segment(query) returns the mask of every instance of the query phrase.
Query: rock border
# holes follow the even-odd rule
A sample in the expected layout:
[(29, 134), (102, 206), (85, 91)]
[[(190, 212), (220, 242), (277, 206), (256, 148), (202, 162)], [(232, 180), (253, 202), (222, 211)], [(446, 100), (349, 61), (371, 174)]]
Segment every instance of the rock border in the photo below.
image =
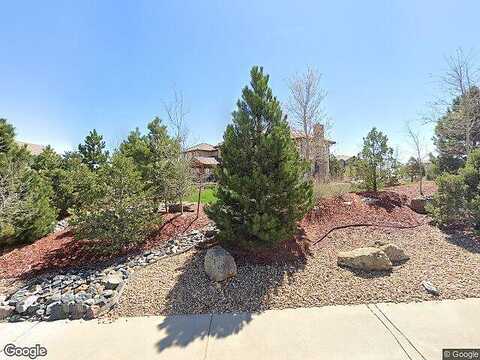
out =
[(8, 296), (0, 296), (0, 321), (18, 322), (23, 321), (50, 321), (64, 319), (83, 319), (88, 320), (96, 318), (114, 308), (118, 303), (125, 287), (136, 268), (146, 266), (155, 262), (185, 253), (204, 241), (213, 239), (217, 232), (215, 226), (211, 224), (199, 230), (194, 230), (186, 234), (170, 239), (160, 248), (146, 251), (140, 254), (117, 259), (114, 264), (103, 268), (93, 269), (73, 269), (55, 274), (39, 276), (32, 284), (23, 287)]

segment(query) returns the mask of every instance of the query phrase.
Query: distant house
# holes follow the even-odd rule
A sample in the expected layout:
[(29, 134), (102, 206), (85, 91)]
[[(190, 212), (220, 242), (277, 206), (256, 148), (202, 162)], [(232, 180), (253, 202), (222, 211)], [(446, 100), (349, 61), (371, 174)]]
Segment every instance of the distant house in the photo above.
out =
[[(313, 133), (311, 141), (311, 152), (309, 157), (313, 167), (313, 173), (316, 178), (322, 181), (327, 181), (329, 177), (329, 160), (330, 148), (335, 142), (324, 138), (324, 126), (320, 124), (315, 124), (313, 128)], [(186, 156), (192, 160), (192, 165), (197, 175), (205, 175), (207, 178), (212, 176), (214, 168), (221, 162), (220, 145), (214, 145), (203, 143), (191, 147), (185, 151)], [(292, 130), (292, 138), (295, 142), (301, 155), (305, 158), (306, 154), (305, 147), (306, 149), (307, 138), (303, 133)]]
[[(325, 138), (324, 125), (317, 123), (313, 127), (313, 133), (310, 140), (310, 153), (308, 157), (312, 164), (313, 168), (313, 174), (315, 178), (321, 181), (328, 181), (330, 172), (329, 165), (330, 147), (337, 142)], [(307, 137), (305, 133), (292, 129), (292, 137), (297, 145), (300, 153), (303, 158), (307, 157), (306, 151), (307, 141)]]
[(20, 141), (16, 141), (16, 143), (20, 146), (25, 146), (27, 150), (29, 150), (30, 151), (32, 155), (39, 155), (46, 147), (46, 146), (35, 144)]
[(195, 172), (198, 176), (202, 175), (208, 178), (212, 176), (215, 168), (219, 163), (219, 151), (218, 146), (211, 145), (206, 143), (203, 143), (196, 145), (189, 148), (184, 152), (188, 158), (192, 160), (192, 166)]
[(345, 168), (347, 164), (354, 156), (346, 155), (335, 155), (336, 158), (344, 168)]

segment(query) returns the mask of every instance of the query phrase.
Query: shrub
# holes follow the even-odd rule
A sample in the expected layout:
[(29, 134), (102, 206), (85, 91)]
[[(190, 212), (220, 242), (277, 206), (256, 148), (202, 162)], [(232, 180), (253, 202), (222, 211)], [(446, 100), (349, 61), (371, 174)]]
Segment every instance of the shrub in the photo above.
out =
[(450, 174), (446, 173), (437, 178), (438, 190), (433, 199), (432, 204), (428, 209), (435, 221), (439, 224), (445, 226), (453, 224), (460, 224), (471, 225), (477, 228), (480, 228), (480, 149), (476, 149), (470, 153), (464, 167), (459, 170), (458, 175)]
[(100, 183), (98, 174), (93, 171), (76, 156), (69, 156), (63, 159), (61, 168), (57, 169), (52, 173), (51, 180), (54, 191), (53, 201), (59, 210), (62, 217), (69, 215), (74, 209), (78, 210), (91, 205), (96, 198), (100, 195)]
[(146, 236), (158, 217), (153, 208), (152, 203), (145, 192), (141, 176), (131, 159), (118, 153), (113, 156), (111, 164), (103, 166), (99, 171), (99, 181), (101, 185), (98, 195), (94, 197), (92, 203), (78, 210), (74, 210), (71, 222), (77, 239), (86, 239), (94, 241), (94, 248), (100, 252), (111, 253), (126, 248), (144, 241)]
[(296, 228), (296, 222), (301, 219), (313, 203), (313, 194), (312, 185), (305, 175), (308, 169), (305, 162), (301, 160), (296, 147), (291, 137), (290, 129), (279, 104), (268, 85), (269, 77), (263, 73), (262, 68), (254, 67), (251, 71), (251, 87), (245, 87), (237, 104), (237, 110), (233, 112), (233, 124), (228, 125), (224, 135), (224, 141), (221, 147), (222, 161), (217, 172), (218, 184), (217, 201), (206, 209), (208, 216), (214, 220), (220, 231), (218, 235), (219, 240), (227, 245), (251, 249), (272, 247), (293, 236)]
[(34, 241), (50, 232), (55, 224), (56, 216), (56, 210), (51, 204), (52, 189), (49, 183), (36, 171), (30, 167), (31, 157), (25, 147), (19, 147), (14, 140), (14, 128), (3, 119), (0, 119), (0, 245), (30, 242)]
[(52, 193), (52, 189), (48, 182), (35, 171), (30, 168), (26, 163), (10, 159), (2, 161), (0, 173), (0, 190), (1, 196), (0, 205), (1, 209), (0, 214), (0, 243), (7, 244), (32, 242), (47, 234), (52, 230), (56, 220), (57, 213), (55, 208), (51, 204), (50, 200)]
[(454, 223), (462, 222), (465, 216), (466, 204), (465, 197), (466, 187), (462, 176), (446, 173), (437, 178), (438, 191), (433, 195), (432, 204), (427, 206), (427, 210), (431, 215), (436, 223), (443, 226)]
[(362, 184), (365, 190), (369, 190), (376, 191), (386, 184), (393, 185), (398, 182), (398, 163), (393, 156), (393, 149), (388, 146), (388, 137), (374, 127), (363, 140), (363, 147), (362, 151), (355, 162), (355, 174), (362, 180)]

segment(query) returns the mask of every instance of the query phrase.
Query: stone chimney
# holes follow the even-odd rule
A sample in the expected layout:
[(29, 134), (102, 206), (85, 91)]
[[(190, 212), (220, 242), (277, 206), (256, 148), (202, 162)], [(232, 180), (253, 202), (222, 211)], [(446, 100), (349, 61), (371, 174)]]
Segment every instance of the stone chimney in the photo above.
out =
[(319, 123), (315, 123), (313, 127), (313, 134), (314, 138), (318, 140), (319, 139), (323, 139), (324, 137), (324, 125)]

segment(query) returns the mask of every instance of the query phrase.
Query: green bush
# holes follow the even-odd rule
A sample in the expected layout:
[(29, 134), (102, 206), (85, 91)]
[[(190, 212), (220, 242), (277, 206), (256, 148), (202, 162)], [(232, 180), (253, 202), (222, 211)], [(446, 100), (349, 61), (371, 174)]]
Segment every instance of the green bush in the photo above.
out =
[(255, 67), (251, 71), (251, 87), (245, 87), (237, 104), (237, 110), (233, 112), (233, 124), (228, 125), (224, 135), (224, 141), (221, 147), (222, 161), (217, 172), (218, 186), (217, 201), (207, 208), (207, 215), (214, 220), (220, 231), (218, 237), (221, 242), (229, 246), (235, 246), (253, 250), (257, 248), (274, 247), (283, 241), (292, 237), (296, 229), (296, 222), (301, 219), (313, 203), (313, 191), (311, 182), (306, 178), (307, 167), (300, 157), (291, 136), (290, 128), (281, 110), (280, 104), (274, 96), (268, 84), (269, 78), (261, 68)]
[(91, 240), (94, 248), (103, 253), (113, 253), (144, 241), (152, 226), (159, 222), (159, 218), (155, 211), (150, 198), (146, 194), (140, 173), (138, 172), (132, 159), (118, 153), (113, 156), (111, 164), (103, 166), (98, 172), (98, 180), (100, 184), (100, 188), (96, 190), (96, 194), (91, 203), (73, 211), (71, 222), (77, 239), (84, 239)]
[(368, 191), (376, 191), (385, 185), (390, 186), (399, 184), (399, 164), (393, 155), (393, 149), (388, 146), (388, 137), (374, 127), (363, 140), (363, 149), (354, 162), (355, 170), (355, 176), (359, 178), (362, 182), (359, 186)]
[(428, 209), (435, 221), (439, 224), (445, 226), (456, 224), (472, 225), (476, 228), (480, 228), (480, 148), (470, 153), (464, 167), (459, 170), (457, 175), (446, 173), (437, 178), (438, 191), (433, 198), (432, 204)]
[(52, 189), (49, 183), (35, 170), (31, 168), (32, 157), (26, 149), (17, 145), (14, 140), (15, 135), (13, 126), (7, 123), (6, 119), (0, 119), (0, 245), (32, 242), (49, 233), (54, 226), (57, 213), (50, 200), (52, 196)]
[(51, 231), (56, 221), (56, 211), (50, 202), (52, 190), (48, 183), (36, 172), (30, 168), (27, 164), (20, 161), (12, 160), (5, 160), (1, 162), (0, 177), (0, 191), (2, 195), (0, 217), (0, 244), (30, 243), (46, 235)]
[(437, 178), (436, 182), (438, 187), (438, 191), (434, 194), (431, 205), (427, 205), (427, 210), (431, 215), (436, 223), (443, 226), (454, 223), (462, 222), (466, 214), (466, 204), (465, 197), (466, 187), (462, 176), (446, 173)]

